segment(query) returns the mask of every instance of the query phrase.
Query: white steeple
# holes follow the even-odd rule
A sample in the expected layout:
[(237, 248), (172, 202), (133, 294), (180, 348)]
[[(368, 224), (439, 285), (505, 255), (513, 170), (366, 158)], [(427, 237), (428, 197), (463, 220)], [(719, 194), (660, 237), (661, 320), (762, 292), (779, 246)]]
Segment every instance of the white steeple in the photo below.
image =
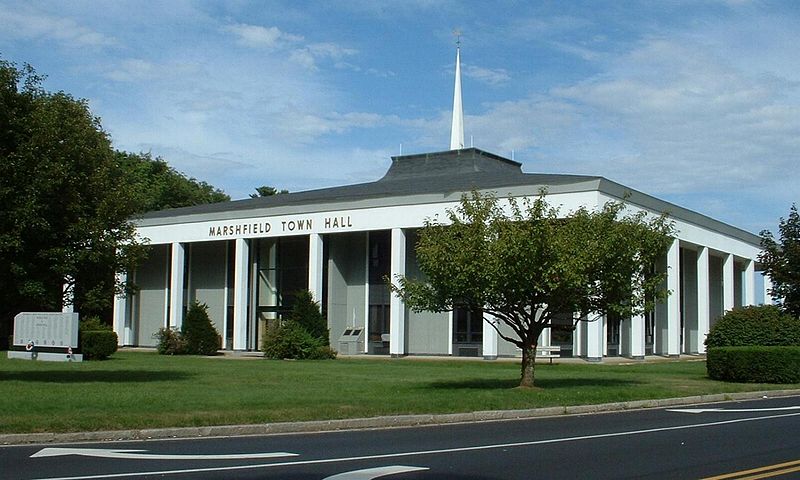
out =
[(457, 44), (457, 51), (455, 73), (455, 81), (453, 107), (451, 133), (450, 150), (458, 150), (464, 148), (464, 133), (461, 82), (460, 53), (460, 32), (455, 32), (458, 37)]

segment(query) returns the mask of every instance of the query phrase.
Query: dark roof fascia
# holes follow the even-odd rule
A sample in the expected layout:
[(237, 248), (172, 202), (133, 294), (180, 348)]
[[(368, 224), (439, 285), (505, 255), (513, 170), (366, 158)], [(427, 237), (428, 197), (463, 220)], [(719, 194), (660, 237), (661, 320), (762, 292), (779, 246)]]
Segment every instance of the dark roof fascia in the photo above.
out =
[[(477, 174), (472, 177), (474, 182), (464, 181), (465, 177), (457, 178), (459, 185), (452, 185), (452, 178), (430, 179), (415, 181), (408, 179), (382, 183), (376, 182), (296, 193), (282, 194), (275, 196), (172, 209), (148, 213), (134, 221), (139, 227), (208, 221), (223, 220), (339, 210), (352, 210), (395, 206), (458, 201), (463, 193), (475, 190), (486, 192), (492, 191), (501, 195), (509, 193), (516, 195), (536, 195), (543, 188), (552, 193), (566, 193), (596, 190), (600, 178), (578, 175), (522, 174), (509, 177)], [(418, 189), (425, 180), (429, 183), (427, 191)], [(368, 193), (361, 195), (351, 195), (365, 187)], [(388, 193), (392, 190), (397, 191), (408, 189), (407, 193)], [(441, 188), (433, 188), (441, 183)]]
[(599, 191), (631, 204), (653, 211), (668, 214), (670, 218), (682, 220), (698, 226), (742, 241), (756, 247), (760, 248), (761, 237), (745, 230), (738, 228), (697, 212), (657, 198), (604, 178), (602, 178), (599, 187)]

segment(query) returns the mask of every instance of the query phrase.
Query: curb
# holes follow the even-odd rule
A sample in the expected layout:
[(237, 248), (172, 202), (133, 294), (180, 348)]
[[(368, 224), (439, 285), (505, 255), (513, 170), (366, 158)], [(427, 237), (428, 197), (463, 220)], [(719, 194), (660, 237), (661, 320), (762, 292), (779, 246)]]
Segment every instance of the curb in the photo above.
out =
[(662, 399), (642, 400), (591, 405), (562, 406), (515, 410), (483, 411), (447, 414), (424, 414), (298, 422), (284, 422), (263, 424), (193, 427), (62, 433), (0, 434), (0, 445), (13, 445), (145, 440), (208, 437), (329, 432), (333, 431), (424, 426), (551, 417), (565, 415), (579, 415), (614, 412), (639, 409), (656, 408), (775, 397), (800, 396), (800, 389), (788, 389), (750, 392), (726, 393)]

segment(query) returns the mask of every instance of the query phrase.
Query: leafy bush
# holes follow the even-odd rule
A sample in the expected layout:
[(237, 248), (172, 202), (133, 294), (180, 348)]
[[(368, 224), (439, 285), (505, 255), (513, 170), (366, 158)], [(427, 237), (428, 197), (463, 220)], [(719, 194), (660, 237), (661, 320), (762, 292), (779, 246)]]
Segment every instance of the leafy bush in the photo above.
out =
[(117, 351), (118, 347), (118, 337), (116, 333), (112, 331), (111, 326), (102, 322), (100, 318), (96, 316), (89, 316), (79, 322), (79, 342), (80, 350), (86, 360), (101, 360), (107, 358)]
[(275, 359), (332, 359), (336, 357), (336, 353), (321, 339), (312, 335), (298, 321), (290, 320), (281, 325), (275, 325), (268, 328), (262, 343), (262, 350), (266, 358)]
[(81, 320), (79, 324), (79, 332), (86, 331), (112, 331), (112, 327), (104, 322), (97, 316), (90, 316)]
[(800, 320), (782, 312), (779, 307), (772, 305), (763, 305), (738, 308), (728, 312), (718, 320), (709, 333), (705, 341), (706, 347), (743, 346), (777, 346), (800, 345)]
[(295, 321), (314, 337), (320, 339), (325, 345), (329, 345), (329, 331), (326, 318), (321, 312), (319, 304), (313, 300), (313, 296), (309, 290), (302, 290), (296, 293), (295, 301), (289, 319)]
[(85, 360), (101, 360), (107, 358), (117, 351), (118, 345), (118, 337), (115, 332), (108, 330), (89, 330), (81, 333), (80, 348)]
[(186, 353), (186, 342), (182, 334), (174, 328), (170, 328), (162, 327), (152, 336), (158, 340), (157, 347), (157, 353), (164, 355), (180, 355)]
[(182, 335), (185, 341), (186, 349), (186, 353), (190, 354), (205, 355), (215, 355), (221, 347), (221, 337), (211, 322), (208, 313), (208, 306), (195, 301), (190, 307), (183, 322), (182, 329)]
[(736, 346), (734, 347), (711, 347), (707, 353), (707, 370), (710, 378), (724, 381), (754, 383), (800, 383), (800, 346)]

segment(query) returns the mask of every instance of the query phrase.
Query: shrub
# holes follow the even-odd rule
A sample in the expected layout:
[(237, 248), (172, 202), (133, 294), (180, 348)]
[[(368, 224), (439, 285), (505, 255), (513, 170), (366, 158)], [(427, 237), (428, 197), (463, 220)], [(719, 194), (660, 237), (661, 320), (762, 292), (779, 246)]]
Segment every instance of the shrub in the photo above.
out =
[(262, 350), (266, 358), (275, 359), (330, 359), (335, 358), (336, 354), (322, 339), (315, 337), (296, 321), (290, 320), (281, 325), (274, 325), (269, 327), (262, 343)]
[(101, 360), (107, 358), (117, 351), (118, 345), (118, 337), (115, 332), (108, 330), (89, 330), (81, 333), (81, 339), (80, 343), (81, 351), (85, 359), (90, 360)]
[(177, 329), (162, 327), (152, 336), (158, 340), (157, 347), (157, 353), (164, 355), (180, 355), (186, 353), (186, 342), (182, 335)]
[(104, 322), (97, 316), (90, 316), (81, 320), (79, 324), (79, 332), (84, 331), (112, 331), (112, 327)]
[(707, 353), (707, 370), (710, 378), (724, 381), (754, 383), (800, 383), (800, 346), (735, 346), (733, 347), (711, 347)]
[(101, 360), (107, 358), (117, 351), (118, 345), (118, 336), (112, 329), (110, 325), (106, 324), (97, 316), (89, 316), (79, 322), (79, 344), (80, 350), (86, 360)]
[(705, 343), (707, 347), (742, 346), (777, 346), (800, 345), (800, 320), (784, 313), (775, 305), (763, 305), (738, 308), (728, 312), (718, 320), (709, 333)]
[(295, 302), (288, 319), (296, 322), (314, 337), (320, 339), (325, 345), (329, 345), (329, 331), (326, 318), (321, 312), (319, 304), (313, 300), (313, 296), (310, 291), (306, 290), (297, 291)]
[(221, 337), (211, 322), (208, 313), (208, 306), (195, 301), (190, 307), (183, 322), (182, 329), (182, 335), (185, 341), (186, 349), (186, 353), (202, 355), (215, 355), (221, 347)]

